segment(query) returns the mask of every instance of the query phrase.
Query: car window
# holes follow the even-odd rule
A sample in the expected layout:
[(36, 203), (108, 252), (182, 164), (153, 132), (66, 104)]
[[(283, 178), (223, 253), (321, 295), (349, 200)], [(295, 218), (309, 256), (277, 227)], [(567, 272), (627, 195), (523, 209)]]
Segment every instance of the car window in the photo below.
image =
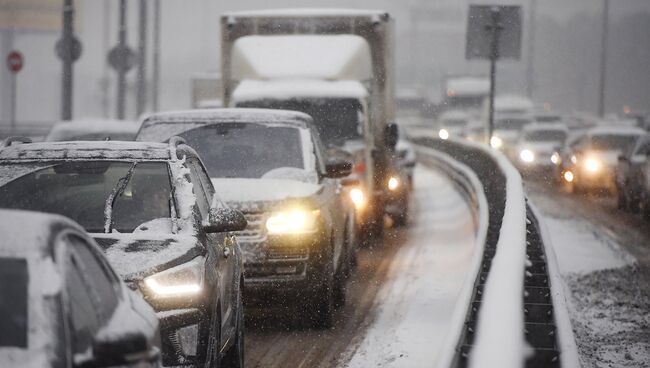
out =
[[(28, 280), (29, 282), (27, 263), (25, 259), (11, 258), (0, 258), (0, 347), (14, 347), (27, 348), (28, 322)], [(38, 303), (38, 300), (32, 301)]]
[[(113, 223), (112, 229), (122, 232), (132, 232), (141, 224), (158, 219), (171, 217), (170, 210), (171, 187), (168, 167), (165, 162), (74, 161), (69, 162), (54, 162), (45, 167), (27, 168), (24, 176), (21, 166), (29, 166), (24, 164), (0, 165), (0, 176), (13, 175), (18, 171), (23, 176), (13, 176), (13, 180), (0, 187), (0, 207), (5, 208), (29, 210), (63, 215), (76, 221), (90, 232), (103, 232), (107, 217), (106, 204), (109, 197), (114, 193), (115, 200), (109, 212)], [(126, 184), (121, 188), (121, 182)]]
[(75, 235), (70, 235), (61, 240), (68, 244), (66, 261), (66, 288), (69, 300), (70, 319), (73, 331), (73, 345), (75, 353), (83, 353), (90, 345), (99, 328), (108, 321), (116, 309), (118, 302), (118, 282), (116, 277), (104, 262), (99, 259), (99, 255), (93, 251), (85, 240)]
[[(211, 202), (211, 199), (208, 195), (202, 183), (201, 177), (204, 173), (202, 167), (199, 162), (196, 158), (188, 158), (187, 161), (187, 165), (190, 170), (190, 177), (194, 193), (196, 197), (196, 201), (202, 218), (207, 220), (208, 216)], [(210, 178), (204, 178), (203, 181), (204, 182)]]

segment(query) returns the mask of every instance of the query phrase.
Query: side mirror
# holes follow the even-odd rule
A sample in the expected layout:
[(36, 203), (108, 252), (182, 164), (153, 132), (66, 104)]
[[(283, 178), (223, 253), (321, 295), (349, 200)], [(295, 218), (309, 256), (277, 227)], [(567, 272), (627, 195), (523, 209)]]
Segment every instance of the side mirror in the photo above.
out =
[(398, 127), (396, 123), (388, 123), (385, 128), (384, 133), (384, 141), (386, 145), (387, 146), (391, 148), (395, 147), (399, 138)]
[(207, 233), (214, 233), (231, 232), (244, 230), (247, 226), (247, 221), (243, 214), (239, 211), (228, 207), (212, 208), (209, 214), (209, 224), (204, 226), (204, 231)]
[(330, 159), (326, 164), (326, 177), (331, 178), (342, 178), (350, 175), (352, 170), (352, 165), (349, 161), (337, 159)]
[(91, 366), (105, 367), (126, 365), (132, 362), (133, 356), (141, 356), (149, 352), (150, 349), (148, 340), (143, 332), (130, 332), (120, 336), (113, 336), (109, 338), (101, 337), (96, 337), (92, 344), (93, 356), (93, 360)]

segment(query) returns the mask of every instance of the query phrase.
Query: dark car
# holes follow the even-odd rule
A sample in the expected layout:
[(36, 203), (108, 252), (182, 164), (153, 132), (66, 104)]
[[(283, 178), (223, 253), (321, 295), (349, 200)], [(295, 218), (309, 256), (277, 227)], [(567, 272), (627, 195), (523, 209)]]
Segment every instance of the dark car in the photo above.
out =
[(647, 156), (650, 152), (650, 136), (646, 135), (638, 138), (636, 143), (618, 157), (618, 163), (616, 173), (617, 204), (619, 209), (628, 211), (637, 212), (640, 208), (643, 187), (645, 178), (642, 170), (647, 159)]
[(311, 118), (303, 113), (274, 110), (251, 109), (218, 109), (210, 111), (194, 111), (157, 114), (145, 119), (136, 140), (166, 141), (172, 135), (177, 135), (187, 140), (203, 158), (212, 181), (229, 205), (241, 210), (248, 219), (249, 228), (236, 234), (244, 252), (246, 292), (250, 295), (285, 293), (298, 294), (301, 298), (292, 302), (307, 306), (306, 310), (315, 312), (314, 323), (323, 326), (330, 326), (335, 305), (343, 303), (345, 296), (345, 281), (355, 254), (355, 210), (339, 179), (348, 175), (351, 170), (351, 163), (344, 161), (327, 161), (321, 144), (316, 133), (311, 127)]
[(131, 142), (55, 142), (11, 145), (0, 149), (0, 207), (55, 213), (72, 218), (94, 237), (113, 266), (130, 287), (139, 292), (156, 311), (161, 323), (163, 363), (167, 365), (200, 364), (214, 367), (222, 357), (232, 365), (241, 366), (243, 359), (241, 280), (242, 276), (241, 252), (232, 232), (244, 229), (247, 224), (242, 214), (224, 205), (218, 198), (200, 159), (194, 150), (176, 138), (169, 144), (151, 144)]
[(0, 210), (0, 280), (0, 366), (5, 367), (153, 367), (161, 364), (159, 323), (152, 308), (122, 282), (107, 261), (101, 250), (80, 226), (62, 216), (14, 210)]

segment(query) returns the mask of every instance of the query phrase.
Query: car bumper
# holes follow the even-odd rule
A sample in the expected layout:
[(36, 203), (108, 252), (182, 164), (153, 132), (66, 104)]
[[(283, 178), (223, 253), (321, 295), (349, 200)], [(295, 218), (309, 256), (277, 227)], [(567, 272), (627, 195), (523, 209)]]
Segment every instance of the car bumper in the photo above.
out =
[(161, 339), (163, 353), (162, 356), (164, 366), (190, 366), (196, 363), (197, 353), (199, 345), (199, 323), (208, 318), (207, 311), (197, 308), (187, 308), (185, 309), (180, 309), (156, 312), (156, 315), (160, 321)]

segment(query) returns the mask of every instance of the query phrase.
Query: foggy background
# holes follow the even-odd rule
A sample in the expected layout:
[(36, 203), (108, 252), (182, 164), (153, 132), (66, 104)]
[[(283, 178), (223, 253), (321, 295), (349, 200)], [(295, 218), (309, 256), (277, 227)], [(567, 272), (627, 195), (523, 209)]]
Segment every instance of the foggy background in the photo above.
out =
[[(521, 61), (499, 61), (497, 79), (497, 93), (517, 92), (525, 95), (529, 60), (533, 71), (532, 98), (538, 103), (549, 102), (554, 109), (565, 112), (581, 111), (593, 113), (597, 111), (603, 0), (536, 0), (534, 8), (534, 44), (529, 55), (531, 0), (515, 1), (412, 0), (408, 1), (368, 0), (275, 0), (272, 7), (329, 7), (386, 9), (396, 18), (398, 89), (414, 88), (435, 101), (439, 100), (442, 80), (446, 74), (464, 74), (487, 75), (489, 66), (484, 61), (466, 61), (464, 57), (467, 10), (469, 3), (502, 3), (522, 5), (524, 29)], [(61, 63), (54, 53), (55, 42), (60, 38), (61, 0), (0, 0), (0, 48), (3, 63), (0, 74), (0, 124), (9, 124), (9, 74), (4, 60), (10, 49), (20, 50), (25, 57), (25, 65), (17, 78), (18, 97), (17, 122), (42, 122), (58, 120), (60, 115)], [(219, 71), (219, 15), (226, 11), (270, 8), (269, 2), (257, 0), (222, 1), (210, 0), (161, 0), (162, 20), (160, 108), (164, 110), (190, 107), (190, 79), (197, 74)], [(633, 110), (648, 111), (650, 103), (650, 0), (610, 0), (605, 113), (620, 113), (626, 104)], [(78, 0), (76, 33), (82, 42), (82, 57), (75, 63), (74, 100), (74, 117), (115, 117), (116, 73), (106, 64), (106, 54), (117, 42), (117, 0)], [(138, 1), (128, 1), (128, 45), (137, 50)], [(128, 73), (127, 117), (135, 120), (135, 68)], [(10, 10), (16, 3), (37, 15), (27, 27), (11, 17)], [(151, 91), (151, 70), (149, 66), (148, 91)], [(146, 109), (151, 108), (151, 95)]]

